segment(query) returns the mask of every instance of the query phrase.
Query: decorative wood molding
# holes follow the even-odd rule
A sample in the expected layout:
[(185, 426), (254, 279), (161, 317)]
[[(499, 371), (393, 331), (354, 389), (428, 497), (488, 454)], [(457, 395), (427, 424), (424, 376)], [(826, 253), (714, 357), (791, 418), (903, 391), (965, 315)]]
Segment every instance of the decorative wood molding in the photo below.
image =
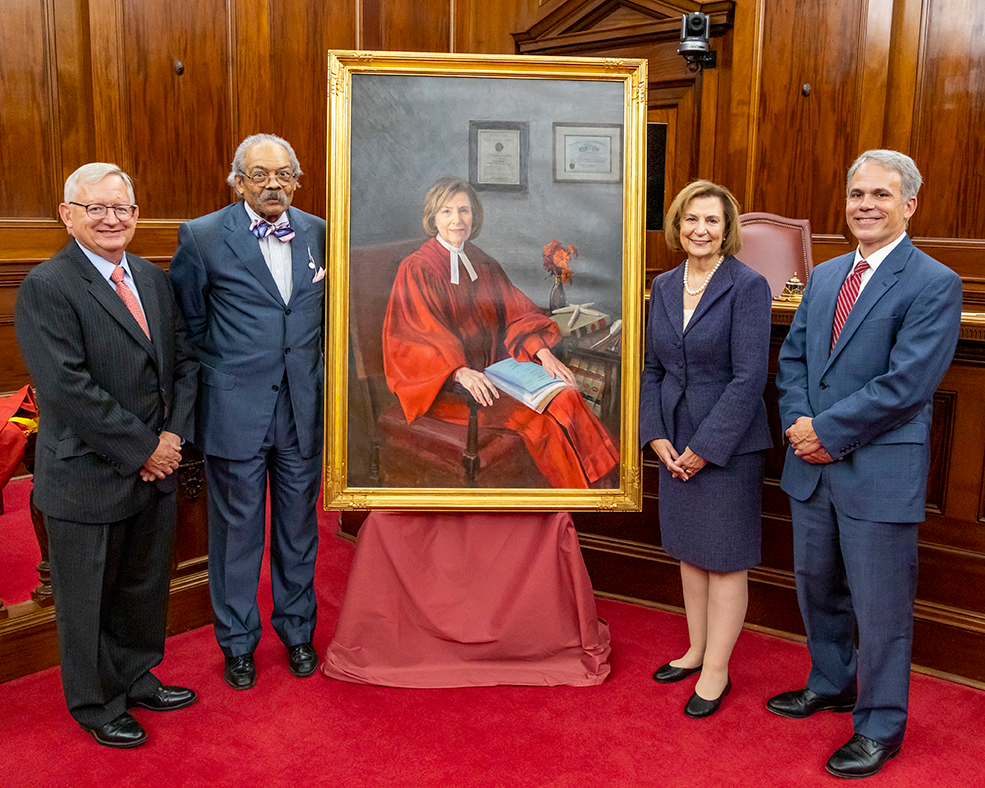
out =
[(615, 45), (626, 46), (679, 39), (681, 25), (681, 15), (699, 10), (711, 16), (713, 38), (720, 38), (733, 25), (734, 3), (730, 0), (719, 0), (715, 2), (698, 2), (691, 0), (671, 0), (665, 3), (645, 0), (570, 0), (554, 7), (526, 31), (513, 34), (519, 52), (525, 54), (554, 54), (576, 50), (583, 52)]

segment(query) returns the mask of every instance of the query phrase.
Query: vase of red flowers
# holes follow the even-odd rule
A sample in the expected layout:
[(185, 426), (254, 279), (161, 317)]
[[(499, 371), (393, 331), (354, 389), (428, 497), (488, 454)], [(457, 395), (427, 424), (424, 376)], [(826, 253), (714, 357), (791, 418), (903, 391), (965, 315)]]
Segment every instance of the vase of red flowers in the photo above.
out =
[(553, 277), (554, 282), (549, 299), (549, 306), (552, 312), (567, 305), (563, 284), (571, 282), (572, 275), (571, 262), (577, 255), (577, 251), (573, 245), (564, 246), (555, 238), (543, 248), (543, 266), (549, 275)]

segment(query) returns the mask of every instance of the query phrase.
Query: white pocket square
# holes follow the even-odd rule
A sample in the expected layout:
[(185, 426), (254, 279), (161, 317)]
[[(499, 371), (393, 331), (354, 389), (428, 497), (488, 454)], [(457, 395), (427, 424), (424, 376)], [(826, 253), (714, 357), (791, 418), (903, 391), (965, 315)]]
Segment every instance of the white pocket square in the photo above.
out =
[(312, 281), (312, 283), (316, 283), (324, 279), (326, 274), (326, 268), (319, 268), (317, 272)]

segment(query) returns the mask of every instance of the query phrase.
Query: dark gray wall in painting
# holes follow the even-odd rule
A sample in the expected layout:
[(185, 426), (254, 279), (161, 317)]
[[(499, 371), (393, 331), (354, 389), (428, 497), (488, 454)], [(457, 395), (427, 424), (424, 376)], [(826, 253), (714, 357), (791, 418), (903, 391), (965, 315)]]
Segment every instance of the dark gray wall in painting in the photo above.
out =
[(621, 313), (622, 234), (622, 184), (553, 182), (553, 122), (622, 124), (624, 120), (623, 83), (495, 78), (432, 77), (355, 74), (352, 78), (350, 239), (354, 246), (424, 236), (420, 218), (425, 192), (437, 178), (450, 175), (469, 178), (469, 120), (523, 121), (529, 123), (529, 168), (527, 193), (480, 191), (485, 217), (482, 233), (473, 242), (502, 264), (514, 283), (539, 305), (546, 306), (551, 284), (542, 267), (543, 246), (554, 239), (577, 247), (573, 281), (565, 287), (570, 304), (594, 301), (616, 319)]

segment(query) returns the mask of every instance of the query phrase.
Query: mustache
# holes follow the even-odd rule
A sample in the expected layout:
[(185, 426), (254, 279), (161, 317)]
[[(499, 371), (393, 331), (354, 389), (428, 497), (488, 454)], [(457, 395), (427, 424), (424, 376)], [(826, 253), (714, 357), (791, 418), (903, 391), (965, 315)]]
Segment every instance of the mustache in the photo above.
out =
[(264, 189), (259, 196), (259, 200), (262, 202), (273, 199), (285, 207), (289, 206), (290, 202), (285, 194), (281, 190), (269, 189)]

